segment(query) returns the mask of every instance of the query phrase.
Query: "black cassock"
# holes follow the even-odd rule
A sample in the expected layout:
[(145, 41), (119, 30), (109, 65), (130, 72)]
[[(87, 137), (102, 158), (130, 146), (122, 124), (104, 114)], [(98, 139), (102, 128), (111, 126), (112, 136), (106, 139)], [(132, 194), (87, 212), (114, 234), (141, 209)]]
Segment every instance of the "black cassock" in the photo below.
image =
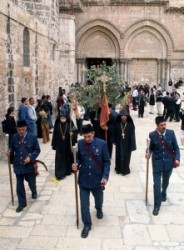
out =
[[(56, 120), (54, 127), (52, 142), (52, 147), (55, 151), (56, 149), (55, 162), (55, 175), (57, 179), (61, 179), (65, 177), (66, 175), (70, 175), (72, 171), (71, 166), (74, 161), (70, 143), (70, 136), (69, 132), (71, 131), (70, 127), (74, 127), (73, 122), (70, 125), (70, 121), (68, 121), (64, 123), (60, 122), (60, 120)], [(74, 145), (77, 141), (77, 131), (73, 131), (72, 141), (72, 145)]]
[[(120, 121), (116, 123), (114, 130), (114, 142), (116, 146), (115, 166), (115, 170), (119, 175), (119, 173), (123, 175), (129, 174), (130, 172), (129, 163), (130, 165), (131, 153), (132, 151), (136, 150), (135, 130), (135, 129), (132, 119), (130, 122), (129, 118), (131, 119), (129, 116), (126, 123), (124, 123)], [(124, 140), (122, 134), (124, 131)]]

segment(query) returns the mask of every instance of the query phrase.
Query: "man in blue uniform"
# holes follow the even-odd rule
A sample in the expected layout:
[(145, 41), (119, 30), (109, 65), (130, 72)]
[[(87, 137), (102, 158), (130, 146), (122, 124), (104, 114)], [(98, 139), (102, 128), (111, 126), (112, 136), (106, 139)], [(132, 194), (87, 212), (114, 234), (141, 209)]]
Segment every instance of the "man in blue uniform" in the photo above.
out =
[(18, 120), (23, 120), (25, 121), (27, 126), (27, 131), (31, 133), (32, 133), (32, 131), (30, 123), (30, 117), (28, 111), (29, 100), (26, 98), (24, 96), (21, 100), (21, 104), (22, 103), (19, 107), (18, 112)]
[[(157, 126), (156, 130), (149, 134), (150, 142), (150, 146), (148, 152), (146, 153), (146, 157), (148, 160), (152, 154), (153, 177), (154, 185), (154, 207), (153, 214), (154, 216), (158, 215), (161, 204), (161, 202), (165, 202), (167, 198), (167, 194), (166, 191), (169, 184), (169, 180), (172, 173), (173, 167), (178, 167), (180, 162), (180, 153), (175, 134), (173, 130), (166, 129), (166, 124), (165, 120), (163, 116), (159, 116), (154, 120)], [(162, 185), (161, 182), (161, 177), (162, 179)]]
[(110, 169), (110, 159), (108, 151), (106, 142), (98, 138), (94, 138), (95, 133), (93, 127), (89, 124), (82, 127), (82, 131), (84, 139), (78, 141), (78, 148), (77, 163), (72, 164), (72, 169), (76, 172), (79, 168), (79, 175), (78, 182), (80, 189), (80, 193), (81, 211), (82, 219), (84, 227), (81, 234), (82, 239), (87, 237), (92, 225), (90, 213), (90, 205), (89, 200), (91, 191), (93, 195), (95, 200), (95, 207), (97, 211), (97, 218), (102, 220), (103, 216), (102, 206), (103, 204), (103, 191), (104, 187), (107, 183), (109, 175)]
[(25, 189), (24, 184), (24, 180), (26, 180), (32, 192), (32, 198), (35, 199), (37, 198), (36, 181), (36, 177), (33, 162), (38, 156), (40, 152), (40, 149), (38, 141), (36, 136), (32, 134), (27, 132), (27, 125), (25, 120), (19, 120), (17, 123), (17, 133), (13, 135), (12, 140), (8, 154), (10, 154), (10, 152), (14, 152), (14, 157), (13, 164), (15, 175), (16, 173), (17, 187), (16, 186), (17, 193), (19, 206), (17, 207), (16, 212), (21, 212), (27, 205)]

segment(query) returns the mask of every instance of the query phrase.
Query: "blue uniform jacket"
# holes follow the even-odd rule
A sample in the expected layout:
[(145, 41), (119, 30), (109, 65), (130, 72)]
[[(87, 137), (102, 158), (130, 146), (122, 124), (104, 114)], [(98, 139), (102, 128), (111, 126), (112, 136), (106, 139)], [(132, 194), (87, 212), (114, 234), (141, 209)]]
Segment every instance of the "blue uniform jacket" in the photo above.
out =
[(10, 151), (12, 151), (14, 152), (14, 156), (13, 165), (15, 174), (25, 174), (30, 173), (34, 171), (33, 163), (31, 162), (25, 165), (23, 164), (23, 160), (28, 156), (29, 156), (31, 160), (35, 160), (38, 156), (40, 152), (40, 147), (36, 136), (30, 133), (27, 133), (24, 139), (24, 142), (25, 148), (20, 141), (20, 137), (18, 134), (14, 134), (12, 138), (12, 141), (10, 147)]
[(20, 105), (19, 107), (18, 114), (18, 119), (21, 120), (25, 120), (29, 131), (30, 127), (30, 118), (28, 112), (28, 107), (24, 105)]
[(78, 147), (77, 162), (79, 165), (79, 175), (78, 182), (81, 187), (90, 189), (100, 187), (102, 178), (104, 178), (108, 180), (109, 176), (110, 168), (110, 159), (108, 151), (106, 142), (105, 141), (98, 138), (94, 138), (94, 139), (89, 145), (90, 150), (92, 153), (94, 157), (101, 167), (102, 169), (102, 173), (99, 169), (96, 163), (90, 156), (86, 148), (84, 143), (84, 139), (78, 141)]
[[(173, 167), (173, 158), (169, 152), (165, 149), (164, 150), (163, 146), (158, 138), (158, 137), (156, 133), (158, 132), (154, 131), (149, 134), (150, 142), (150, 153), (152, 153), (152, 159), (153, 171), (156, 171), (161, 170), (159, 171), (167, 170), (171, 170)], [(167, 147), (173, 154), (176, 160), (180, 161), (180, 153), (176, 138), (174, 131), (166, 129), (165, 135), (164, 138), (164, 142)]]

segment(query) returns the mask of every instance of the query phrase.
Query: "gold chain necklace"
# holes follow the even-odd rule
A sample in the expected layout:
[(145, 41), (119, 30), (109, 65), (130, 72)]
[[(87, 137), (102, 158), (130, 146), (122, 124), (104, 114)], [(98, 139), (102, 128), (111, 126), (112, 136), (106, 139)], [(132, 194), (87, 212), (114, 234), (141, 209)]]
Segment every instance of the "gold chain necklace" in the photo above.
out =
[(67, 128), (67, 124), (66, 122), (64, 134), (62, 128), (61, 124), (60, 122), (60, 127), (62, 138), (62, 140), (65, 140), (65, 136)]
[(121, 122), (122, 135), (122, 138), (125, 139), (125, 130), (127, 123), (126, 121), (124, 128), (123, 127)]

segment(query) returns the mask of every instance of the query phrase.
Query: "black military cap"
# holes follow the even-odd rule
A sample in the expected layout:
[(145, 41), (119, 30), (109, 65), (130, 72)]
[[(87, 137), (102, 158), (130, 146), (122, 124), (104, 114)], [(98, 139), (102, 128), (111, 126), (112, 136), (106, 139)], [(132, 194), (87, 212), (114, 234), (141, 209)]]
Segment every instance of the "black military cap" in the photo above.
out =
[(17, 123), (17, 127), (19, 128), (23, 127), (27, 127), (26, 121), (24, 120), (18, 120)]
[(86, 124), (88, 125), (83, 125), (82, 128), (82, 134), (86, 134), (94, 131), (94, 129), (92, 125), (90, 124)]

